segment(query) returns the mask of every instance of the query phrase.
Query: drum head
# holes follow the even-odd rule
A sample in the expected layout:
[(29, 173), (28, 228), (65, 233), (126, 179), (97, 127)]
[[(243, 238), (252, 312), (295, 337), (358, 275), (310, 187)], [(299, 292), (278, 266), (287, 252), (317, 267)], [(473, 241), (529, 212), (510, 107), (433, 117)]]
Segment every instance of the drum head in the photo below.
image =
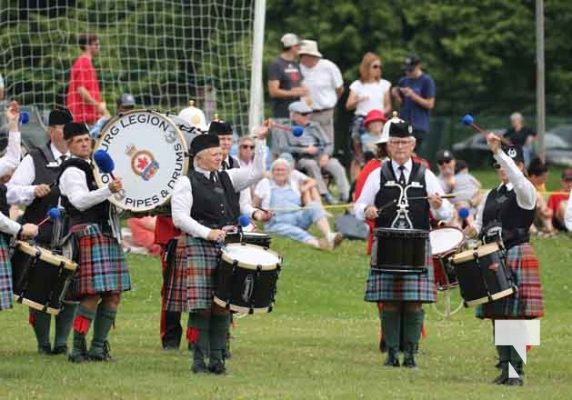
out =
[[(105, 127), (96, 143), (95, 150), (104, 150), (109, 154), (115, 165), (114, 176), (121, 178), (124, 190), (110, 198), (111, 202), (120, 208), (134, 212), (142, 212), (154, 209), (168, 202), (176, 182), (179, 177), (186, 174), (188, 169), (187, 145), (183, 136), (175, 124), (168, 118), (154, 111), (134, 110), (113, 118)], [(96, 169), (95, 176), (98, 187), (106, 186), (111, 180), (111, 176)]]
[(464, 235), (462, 231), (456, 228), (447, 227), (433, 230), (429, 233), (430, 242), (433, 256), (438, 256), (446, 254), (451, 251), (459, 247), (462, 243), (464, 239)]
[(247, 269), (257, 269), (258, 265), (263, 270), (271, 270), (276, 269), (281, 260), (277, 253), (263, 248), (261, 247), (247, 244), (234, 243), (226, 245), (222, 252), (222, 258), (226, 261), (232, 264), (236, 260), (240, 266)]

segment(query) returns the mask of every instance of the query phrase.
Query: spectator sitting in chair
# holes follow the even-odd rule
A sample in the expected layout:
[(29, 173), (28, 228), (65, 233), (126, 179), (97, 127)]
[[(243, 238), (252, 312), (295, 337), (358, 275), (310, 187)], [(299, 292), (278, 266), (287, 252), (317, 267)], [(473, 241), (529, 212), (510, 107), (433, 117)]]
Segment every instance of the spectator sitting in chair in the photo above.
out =
[[(275, 215), (265, 226), (266, 231), (287, 237), (305, 243), (322, 250), (332, 250), (342, 242), (343, 236), (339, 233), (332, 232), (325, 213), (318, 203), (311, 201), (302, 209), (302, 195), (297, 186), (291, 179), (291, 170), (290, 163), (286, 160), (279, 158), (273, 162), (271, 170), (271, 178), (265, 178), (258, 183), (255, 190), (255, 202), (259, 202), (262, 208), (274, 211)], [(314, 223), (323, 234), (324, 238), (319, 239), (308, 232), (309, 227)]]
[(297, 137), (292, 130), (285, 132), (279, 136), (278, 145), (280, 153), (291, 153), (296, 160), (296, 167), (303, 170), (317, 182), (318, 190), (325, 202), (332, 204), (334, 201), (322, 176), (322, 169), (331, 174), (338, 188), (340, 201), (346, 203), (349, 199), (350, 186), (344, 168), (337, 159), (332, 157), (333, 145), (327, 141), (326, 136), (319, 124), (310, 121), (311, 108), (301, 101), (290, 103), (288, 108), (290, 112), (290, 122), (303, 128), (303, 134)]
[(553, 217), (552, 223), (555, 228), (562, 231), (566, 231), (565, 222), (565, 212), (569, 196), (572, 189), (572, 169), (567, 169), (562, 172), (561, 179), (561, 187), (558, 192), (552, 193), (548, 199), (547, 206), (552, 211)]
[(377, 149), (377, 143), (382, 135), (382, 130), (387, 119), (381, 110), (374, 109), (368, 112), (364, 121), (364, 125), (366, 132), (360, 136), (361, 148), (359, 151), (363, 154), (358, 154), (359, 159), (364, 159), (366, 163), (376, 157)]
[(552, 225), (553, 213), (552, 211), (548, 206), (544, 196), (546, 189), (545, 185), (548, 178), (548, 167), (540, 158), (536, 157), (530, 161), (528, 169), (528, 177), (536, 189), (537, 198), (534, 223), (530, 226), (530, 234), (537, 234), (541, 237), (553, 237), (557, 232)]

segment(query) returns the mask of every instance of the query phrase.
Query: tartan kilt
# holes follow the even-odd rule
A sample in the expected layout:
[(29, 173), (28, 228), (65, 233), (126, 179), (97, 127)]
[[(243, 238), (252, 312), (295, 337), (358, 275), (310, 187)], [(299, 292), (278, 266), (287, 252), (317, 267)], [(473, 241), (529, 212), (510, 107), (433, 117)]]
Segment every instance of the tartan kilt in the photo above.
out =
[(79, 265), (78, 271), (70, 288), (70, 298), (78, 299), (86, 295), (91, 295), (103, 293), (118, 293), (130, 290), (131, 284), (126, 257), (120, 244), (113, 238), (102, 234), (100, 227), (96, 224), (88, 224), (81, 229), (73, 233), (74, 259)]
[(542, 289), (540, 279), (539, 263), (533, 248), (529, 243), (524, 243), (513, 247), (508, 250), (506, 263), (511, 272), (515, 284), (518, 288), (517, 292), (511, 295), (486, 304), (480, 305), (476, 308), (475, 312), (476, 318), (507, 319), (513, 319), (538, 318), (543, 316), (544, 312)]
[(215, 242), (209, 241), (184, 234), (178, 237), (174, 256), (170, 255), (170, 274), (165, 279), (165, 297), (164, 310), (175, 312), (188, 312), (202, 310), (211, 308), (215, 287), (215, 273), (220, 261), (220, 252)]
[(431, 248), (429, 240), (427, 240), (425, 248), (426, 248), (425, 266), (427, 272), (423, 274), (402, 274), (381, 272), (370, 268), (366, 286), (365, 301), (371, 302), (388, 301), (407, 301), (427, 303), (431, 303), (436, 301), (436, 288), (434, 278), (434, 269)]
[(12, 308), (13, 304), (12, 272), (8, 246), (2, 234), (0, 234), (0, 311), (3, 310)]

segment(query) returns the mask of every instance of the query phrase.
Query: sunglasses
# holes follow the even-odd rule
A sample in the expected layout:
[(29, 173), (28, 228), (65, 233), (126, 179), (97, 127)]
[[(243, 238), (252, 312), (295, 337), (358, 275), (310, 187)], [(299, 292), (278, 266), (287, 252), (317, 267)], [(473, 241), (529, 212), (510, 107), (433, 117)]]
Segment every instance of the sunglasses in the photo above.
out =
[(379, 64), (375, 64), (370, 66), (372, 67), (370, 68), (379, 69), (383, 67)]
[(253, 145), (241, 145), (240, 147), (244, 149), (249, 149), (247, 148), (253, 149), (256, 147)]
[(298, 113), (302, 116), (308, 116), (312, 114), (311, 112), (306, 112), (308, 113)]
[(442, 165), (450, 163), (453, 160), (449, 159), (444, 159), (446, 160), (439, 160), (438, 163), (440, 165)]

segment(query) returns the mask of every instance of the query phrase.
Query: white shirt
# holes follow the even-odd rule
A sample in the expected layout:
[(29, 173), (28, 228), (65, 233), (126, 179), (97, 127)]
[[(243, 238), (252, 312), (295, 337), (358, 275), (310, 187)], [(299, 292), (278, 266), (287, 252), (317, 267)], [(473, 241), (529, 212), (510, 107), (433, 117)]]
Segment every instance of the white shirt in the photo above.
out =
[[(536, 206), (536, 190), (534, 186), (524, 175), (509, 156), (501, 150), (494, 157), (494, 158), (504, 170), (508, 178), (508, 182), (506, 185), (507, 191), (515, 190), (516, 200), (519, 207), (528, 210), (533, 210)], [(490, 191), (488, 191), (481, 201), (477, 209), (476, 218), (473, 224), (473, 226), (479, 233), (482, 227), (482, 222), (484, 207)]]
[[(370, 206), (374, 205), (375, 197), (380, 189), (381, 166), (369, 174), (359, 198), (357, 200), (354, 205), (354, 213), (356, 217), (361, 220), (365, 220), (365, 209)], [(443, 190), (438, 180), (432, 171), (426, 168), (424, 176), (427, 194), (435, 194), (444, 195)], [(446, 221), (450, 220), (453, 215), (453, 208), (449, 200), (443, 199), (440, 208), (434, 209), (437, 219)], [(409, 182), (409, 177), (411, 173), (413, 163), (410, 158), (404, 165), (404, 171), (405, 180)], [(396, 178), (399, 179), (401, 172), (399, 169), (399, 164), (392, 160), (391, 163)]]
[(354, 92), (359, 97), (367, 96), (369, 99), (358, 102), (356, 107), (355, 114), (365, 116), (370, 111), (374, 109), (385, 110), (389, 105), (384, 104), (387, 92), (391, 89), (391, 83), (384, 79), (380, 79), (380, 81), (376, 82), (363, 83), (358, 80), (354, 81), (350, 86), (350, 91)]
[[(271, 203), (272, 189), (278, 187), (274, 180), (270, 178), (265, 178), (260, 181), (256, 186), (255, 191), (256, 196), (261, 199), (261, 207), (265, 209), (270, 209)], [(299, 189), (302, 184), (310, 178), (301, 172), (296, 170), (291, 171), (289, 180), (283, 187), (289, 186), (296, 192), (301, 196)]]
[[(182, 176), (178, 178), (172, 194), (171, 201), (172, 218), (175, 226), (191, 236), (207, 239), (209, 233), (212, 229), (203, 225), (194, 219), (190, 215), (193, 202), (192, 190), (190, 181), (187, 176)], [(263, 141), (256, 139), (256, 143), (254, 161), (251, 167), (245, 168), (234, 168), (225, 171), (228, 175), (235, 190), (241, 191), (258, 181), (263, 176), (265, 169), (265, 146)], [(195, 166), (196, 171), (208, 177), (210, 172)], [(241, 206), (241, 212), (243, 212), (242, 205)]]
[(21, 152), (21, 132), (9, 132), (8, 137), (8, 142), (5, 155), (0, 159), (0, 176), (3, 176), (12, 172), (16, 168), (20, 162)]
[(320, 59), (314, 67), (309, 68), (300, 63), (300, 67), (303, 77), (303, 83), (309, 90), (309, 97), (308, 106), (315, 110), (321, 110), (334, 108), (338, 99), (336, 89), (343, 87), (343, 80), (342, 75), (338, 67), (331, 60)]
[[(69, 167), (61, 174), (59, 185), (60, 191), (62, 196), (66, 196), (71, 204), (80, 211), (84, 211), (106, 200), (113, 194), (107, 185), (96, 190), (90, 191), (87, 185), (87, 178), (85, 172), (76, 167)], [(91, 162), (85, 160), (86, 164)]]
[[(10, 205), (30, 205), (35, 198), (34, 191), (35, 185), (32, 185), (35, 179), (35, 169), (33, 159), (28, 153), (24, 158), (7, 184), (7, 200)], [(50, 143), (50, 149), (58, 166), (62, 163), (60, 158), (63, 154), (57, 149), (53, 143)], [(70, 157), (70, 153), (68, 152), (64, 155)], [(46, 184), (50, 184), (53, 182), (43, 182)]]
[(564, 218), (564, 222), (565, 226), (568, 231), (572, 231), (572, 192), (571, 190), (570, 194), (565, 212)]

